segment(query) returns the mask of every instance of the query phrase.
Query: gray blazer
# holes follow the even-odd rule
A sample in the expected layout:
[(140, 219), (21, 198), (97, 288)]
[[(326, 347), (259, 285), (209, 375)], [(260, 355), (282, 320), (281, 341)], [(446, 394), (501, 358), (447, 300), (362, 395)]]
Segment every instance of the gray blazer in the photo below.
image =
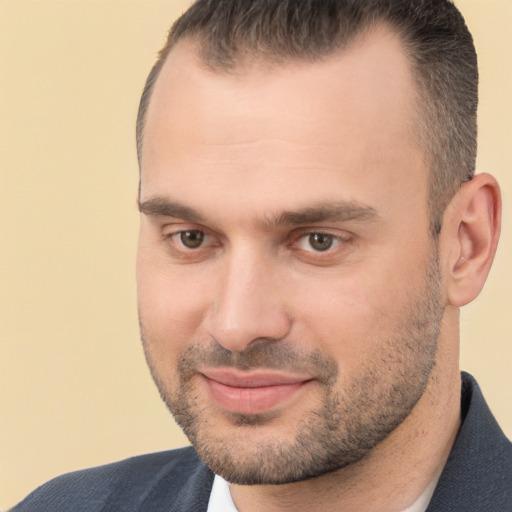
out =
[[(192, 446), (181, 449), (135, 457), (120, 462), (63, 475), (43, 485), (14, 507), (11, 512), (206, 512), (214, 476), (212, 472), (200, 462)], [(491, 413), (475, 380), (464, 372), (461, 399), (463, 425), (426, 512), (512, 512), (512, 445), (504, 435)]]

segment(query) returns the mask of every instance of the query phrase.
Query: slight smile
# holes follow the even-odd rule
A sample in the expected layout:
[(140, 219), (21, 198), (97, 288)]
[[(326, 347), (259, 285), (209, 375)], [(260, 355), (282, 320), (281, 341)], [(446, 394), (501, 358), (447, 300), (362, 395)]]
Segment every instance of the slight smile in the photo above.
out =
[(262, 371), (250, 372), (241, 372), (228, 369), (216, 369), (203, 370), (200, 374), (207, 386), (209, 394), (217, 404), (226, 411), (239, 414), (253, 415), (266, 413), (295, 397), (314, 380), (309, 377), (300, 377)]

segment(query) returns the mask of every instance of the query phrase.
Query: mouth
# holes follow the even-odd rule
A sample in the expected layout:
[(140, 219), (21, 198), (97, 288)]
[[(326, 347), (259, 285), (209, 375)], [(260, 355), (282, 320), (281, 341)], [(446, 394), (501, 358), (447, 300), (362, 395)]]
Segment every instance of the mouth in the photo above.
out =
[(288, 375), (272, 372), (259, 371), (243, 372), (227, 369), (209, 369), (199, 373), (207, 387), (210, 396), (219, 407), (227, 412), (249, 415), (263, 414), (271, 411), (292, 401), (307, 386), (313, 381), (310, 377)]

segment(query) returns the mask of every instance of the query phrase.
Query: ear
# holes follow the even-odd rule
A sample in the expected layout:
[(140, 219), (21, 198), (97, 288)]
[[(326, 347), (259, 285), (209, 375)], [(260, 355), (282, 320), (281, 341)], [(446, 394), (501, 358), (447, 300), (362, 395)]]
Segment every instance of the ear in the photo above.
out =
[(443, 219), (442, 242), (446, 250), (445, 270), (446, 286), (448, 303), (455, 307), (460, 307), (474, 300), (480, 292), (485, 282), (493, 261), (499, 238), (501, 223), (501, 198), (499, 186), (495, 178), (487, 174), (478, 174), (470, 181), (463, 184), (448, 206)]

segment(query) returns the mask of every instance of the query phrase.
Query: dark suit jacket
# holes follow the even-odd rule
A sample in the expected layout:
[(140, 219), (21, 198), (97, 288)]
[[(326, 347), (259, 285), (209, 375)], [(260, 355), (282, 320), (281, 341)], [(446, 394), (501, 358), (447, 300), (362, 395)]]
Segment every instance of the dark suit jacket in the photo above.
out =
[[(116, 463), (63, 475), (47, 483), (35, 491), (14, 508), (12, 512), (206, 512), (214, 475), (198, 458), (192, 447), (181, 449), (136, 457)], [(462, 416), (464, 421), (453, 449), (436, 488), (427, 512), (512, 512), (512, 444), (507, 440), (492, 415), (475, 380), (467, 374), (463, 374), (462, 397)]]

